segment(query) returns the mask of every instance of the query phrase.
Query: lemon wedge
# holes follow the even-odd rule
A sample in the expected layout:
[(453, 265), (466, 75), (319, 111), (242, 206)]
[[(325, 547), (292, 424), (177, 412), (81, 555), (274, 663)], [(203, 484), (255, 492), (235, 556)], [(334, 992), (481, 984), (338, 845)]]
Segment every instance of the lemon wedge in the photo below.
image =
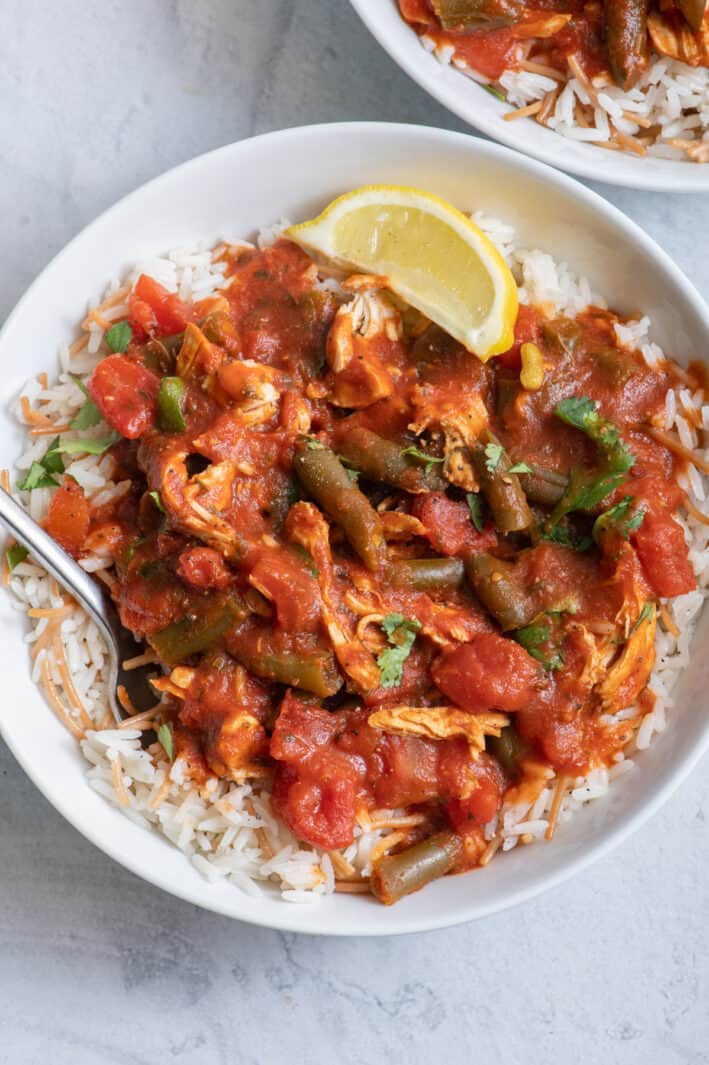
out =
[(517, 288), (512, 274), (492, 242), (468, 217), (438, 196), (410, 187), (370, 184), (338, 197), (315, 219), (290, 227), (285, 234), (306, 250), (343, 268), (385, 276), (391, 290), (433, 321), (483, 361), (508, 349), (513, 343), (518, 304)]

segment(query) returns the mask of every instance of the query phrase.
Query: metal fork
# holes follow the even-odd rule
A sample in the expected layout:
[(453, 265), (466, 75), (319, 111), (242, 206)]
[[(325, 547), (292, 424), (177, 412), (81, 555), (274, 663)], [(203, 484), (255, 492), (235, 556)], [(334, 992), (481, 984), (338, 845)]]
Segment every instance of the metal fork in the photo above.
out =
[(87, 612), (95, 622), (105, 640), (109, 661), (107, 686), (109, 703), (117, 722), (121, 722), (127, 715), (118, 697), (118, 687), (123, 686), (136, 710), (147, 710), (158, 701), (147, 682), (146, 667), (129, 670), (123, 670), (123, 662), (140, 654), (143, 649), (122, 625), (109, 594), (58, 545), (40, 525), (36, 523), (6, 491), (0, 489), (0, 519), (7, 527), (17, 541), (27, 548), (30, 553)]

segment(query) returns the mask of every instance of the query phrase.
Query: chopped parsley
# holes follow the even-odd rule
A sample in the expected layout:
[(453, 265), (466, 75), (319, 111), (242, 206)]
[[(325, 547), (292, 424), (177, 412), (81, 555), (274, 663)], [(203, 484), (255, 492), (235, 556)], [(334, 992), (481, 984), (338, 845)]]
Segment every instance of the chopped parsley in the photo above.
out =
[(111, 351), (115, 353), (124, 353), (127, 349), (132, 339), (132, 330), (130, 324), (126, 321), (117, 323), (107, 330), (104, 336), (104, 340)]
[(531, 468), (527, 464), (523, 462), (519, 462), (511, 466), (506, 472), (510, 474), (529, 474), (533, 472)]
[(174, 750), (174, 742), (171, 724), (167, 723), (161, 725), (157, 731), (157, 737), (159, 742), (163, 748), (170, 762), (174, 762), (175, 755)]
[(487, 469), (490, 474), (494, 474), (501, 460), (504, 450), (501, 444), (493, 443), (488, 443), (485, 447), (484, 451), (486, 460), (485, 464)]
[(481, 496), (472, 492), (466, 494), (466, 500), (471, 516), (472, 523), (478, 532), (482, 532), (484, 527), (483, 512), (483, 506)]
[(10, 571), (14, 570), (15, 567), (27, 558), (29, 552), (21, 543), (15, 543), (7, 549), (5, 553), (6, 562)]
[(425, 468), (424, 473), (428, 476), (434, 464), (443, 463), (445, 458), (433, 456), (413, 445), (411, 445), (401, 451), (402, 456), (408, 456), (424, 464)]
[(380, 624), (387, 637), (389, 645), (377, 658), (377, 663), (381, 671), (380, 682), (382, 688), (387, 688), (399, 686), (403, 678), (403, 666), (410, 653), (418, 633), (421, 628), (421, 623), (414, 619), (406, 619), (401, 613), (393, 613), (384, 617)]

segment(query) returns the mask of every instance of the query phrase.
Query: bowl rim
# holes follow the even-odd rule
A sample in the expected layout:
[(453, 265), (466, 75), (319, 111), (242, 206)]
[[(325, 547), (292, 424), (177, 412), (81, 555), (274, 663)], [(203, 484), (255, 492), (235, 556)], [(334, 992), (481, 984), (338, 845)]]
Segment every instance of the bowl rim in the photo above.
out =
[[(607, 854), (644, 823), (664, 804), (695, 766), (709, 745), (709, 717), (705, 718), (697, 741), (688, 753), (674, 761), (666, 771), (662, 785), (633, 813), (623, 812), (602, 835), (557, 869), (546, 873), (539, 883), (521, 883), (519, 887), (507, 892), (503, 900), (471, 903), (469, 912), (439, 912), (398, 918), (394, 927), (384, 929), (379, 921), (369, 920), (365, 906), (354, 922), (348, 914), (329, 921), (327, 929), (318, 927), (318, 907), (279, 904), (278, 909), (270, 910), (267, 918), (250, 911), (247, 903), (238, 914), (215, 893), (212, 898), (182, 883), (174, 884), (156, 865), (148, 865), (101, 835), (86, 816), (43, 778), (13, 739), (12, 726), (0, 715), (0, 735), (30, 779), (55, 809), (91, 843), (137, 876), (179, 898), (205, 909), (251, 924), (286, 931), (349, 936), (398, 935), (439, 929), (481, 918), (527, 901), (570, 878)], [(622, 239), (631, 239), (672, 278), (702, 322), (709, 338), (709, 308), (693, 285), (665, 251), (634, 222), (592, 190), (553, 168), (493, 143), (482, 141), (467, 134), (415, 125), (373, 122), (317, 124), (273, 131), (217, 148), (173, 167), (135, 189), (92, 220), (53, 257), (24, 292), (0, 330), (0, 352), (15, 321), (34, 300), (34, 294), (48, 274), (61, 269), (63, 258), (94, 229), (147, 192), (216, 160), (238, 155), (252, 145), (293, 141), (300, 144), (308, 138), (356, 136), (362, 143), (370, 132), (404, 139), (424, 136), (427, 141), (457, 145), (492, 161), (501, 160), (559, 187), (586, 206), (607, 218)]]
[[(659, 172), (643, 166), (644, 160), (636, 158), (629, 153), (607, 151), (554, 134), (554, 139), (540, 138), (530, 143), (518, 134), (519, 123), (502, 120), (499, 102), (485, 99), (485, 93), (477, 86), (479, 99), (470, 103), (467, 90), (476, 83), (452, 68), (443, 67), (417, 44), (420, 57), (409, 51), (404, 34), (416, 34), (399, 16), (402, 28), (401, 36), (385, 33), (382, 28), (384, 2), (395, 5), (397, 0), (350, 0), (351, 5), (374, 38), (395, 63), (427, 93), (469, 125), (496, 141), (547, 164), (586, 179), (639, 190), (696, 193), (709, 191), (709, 165), (672, 160), (652, 160), (663, 164)], [(580, 159), (565, 153), (571, 143), (582, 154)], [(455, 75), (456, 83), (449, 84), (446, 73)], [(539, 134), (553, 132), (538, 130)]]

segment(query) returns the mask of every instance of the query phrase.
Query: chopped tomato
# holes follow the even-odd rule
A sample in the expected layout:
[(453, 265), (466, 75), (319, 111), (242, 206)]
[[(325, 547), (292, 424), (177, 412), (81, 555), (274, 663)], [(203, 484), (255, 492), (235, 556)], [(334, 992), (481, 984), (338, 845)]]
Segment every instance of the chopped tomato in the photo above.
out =
[(696, 580), (693, 569), (688, 557), (688, 550), (682, 528), (669, 513), (652, 509), (647, 515), (634, 536), (635, 547), (650, 585), (658, 596), (671, 597), (683, 594), (696, 589)]
[(493, 633), (479, 635), (472, 643), (464, 644), (442, 654), (431, 667), (433, 678), (440, 690), (462, 708), (471, 712), (481, 712), (493, 709), (515, 711), (524, 707), (539, 680), (539, 666), (521, 646), (512, 640)]
[(497, 543), (497, 536), (492, 525), (479, 533), (473, 524), (470, 510), (467, 504), (449, 499), (444, 492), (428, 492), (416, 496), (412, 511), (425, 527), (428, 540), (436, 551), (449, 556), (462, 555), (483, 551), (490, 551)]
[(129, 321), (136, 339), (143, 339), (147, 336), (167, 336), (182, 333), (188, 322), (192, 320), (192, 311), (175, 293), (171, 293), (154, 279), (142, 274), (138, 279), (129, 300)]
[(443, 44), (450, 44), (455, 47), (456, 55), (478, 72), (491, 80), (496, 81), (501, 77), (505, 70), (515, 65), (514, 54), (517, 43), (514, 33), (506, 27), (468, 34), (439, 33), (436, 38)]
[(538, 344), (541, 333), (541, 325), (538, 313), (535, 309), (522, 303), (519, 307), (518, 315), (515, 325), (513, 345), (505, 352), (496, 357), (496, 362), (510, 369), (516, 370), (521, 368), (521, 357), (520, 350), (523, 343), (532, 342)]
[(80, 554), (89, 531), (90, 519), (90, 507), (82, 489), (72, 477), (65, 476), (60, 487), (51, 499), (46, 520), (46, 529), (50, 536), (57, 541), (64, 550), (75, 557)]
[(399, 5), (401, 13), (404, 19), (410, 23), (418, 23), (424, 26), (431, 26), (435, 25), (435, 21), (428, 0), (399, 0)]
[(159, 378), (134, 357), (120, 354), (113, 354), (100, 361), (88, 383), (88, 392), (108, 424), (127, 439), (138, 439), (148, 428), (155, 426), (157, 413), (157, 396), (160, 384)]
[(321, 603), (319, 587), (316, 579), (309, 569), (307, 557), (301, 558), (291, 551), (280, 548), (266, 548), (256, 554), (256, 561), (249, 576), (249, 582), (275, 605), (278, 627), (291, 632), (311, 632), (317, 630), (321, 612)]
[(349, 845), (353, 839), (360, 774), (352, 760), (335, 748), (331, 742), (340, 723), (339, 716), (301, 702), (289, 691), (282, 705), (270, 743), (270, 754), (279, 760), (272, 792), (272, 805), (297, 837), (313, 845), (328, 848), (337, 848)]
[(499, 809), (506, 783), (504, 774), (498, 762), (491, 756), (483, 752), (473, 764), (473, 772), (476, 782), (476, 788), (464, 799), (457, 798), (450, 801), (446, 807), (446, 811), (453, 826), (462, 836), (477, 826), (484, 826), (490, 822)]
[(185, 581), (195, 587), (203, 589), (216, 588), (221, 590), (229, 584), (231, 577), (222, 557), (216, 549), (200, 546), (195, 546), (183, 551), (179, 558), (177, 569), (179, 576)]

